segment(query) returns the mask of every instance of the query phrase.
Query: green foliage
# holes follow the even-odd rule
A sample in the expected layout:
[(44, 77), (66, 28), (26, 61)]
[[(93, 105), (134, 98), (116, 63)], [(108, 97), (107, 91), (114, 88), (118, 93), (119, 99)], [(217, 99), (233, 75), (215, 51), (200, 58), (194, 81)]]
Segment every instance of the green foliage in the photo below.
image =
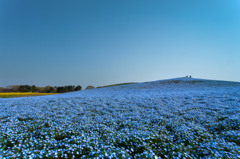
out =
[(134, 158), (137, 154), (139, 154), (143, 153), (146, 149), (146, 147), (145, 147), (143, 142), (141, 138), (133, 137), (135, 136), (130, 136), (130, 137), (123, 141), (124, 140), (119, 140), (118, 138), (114, 144), (117, 147), (121, 147), (127, 150), (130, 155)]
[(79, 85), (75, 87), (74, 91), (79, 91), (83, 88)]
[(48, 93), (55, 93), (55, 92), (53, 87), (49, 87), (49, 89), (45, 92)]
[(62, 86), (56, 87), (55, 86), (57, 93), (63, 93), (77, 91), (81, 90), (82, 87), (79, 85), (75, 87), (76, 86), (70, 85), (68, 86)]
[(14, 92), (30, 92), (47, 93), (63, 93), (77, 91), (79, 91), (83, 88), (79, 85), (75, 86), (71, 85), (63, 86), (56, 86), (54, 87), (50, 86), (42, 87), (38, 87), (34, 85), (30, 86), (32, 85), (20, 85), (18, 86), (14, 86)]
[(20, 92), (39, 92), (39, 90), (35, 85), (29, 86), (31, 85), (20, 85), (18, 89), (18, 90), (15, 91)]

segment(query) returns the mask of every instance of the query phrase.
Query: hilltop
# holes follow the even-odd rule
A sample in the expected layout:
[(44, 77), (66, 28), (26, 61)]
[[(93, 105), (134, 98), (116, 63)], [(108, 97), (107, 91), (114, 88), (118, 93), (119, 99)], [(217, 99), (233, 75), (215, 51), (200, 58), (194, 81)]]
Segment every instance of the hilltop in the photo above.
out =
[(175, 78), (150, 82), (138, 83), (86, 90), (49, 96), (5, 99), (0, 99), (0, 123), (2, 140), (0, 140), (0, 156), (18, 158), (24, 157), (31, 158), (73, 158), (161, 158), (238, 158), (240, 151), (240, 83), (236, 82), (223, 81), (188, 78)]
[(180, 93), (183, 91), (200, 91), (204, 89), (213, 90), (211, 91), (216, 90), (222, 87), (226, 87), (225, 88), (229, 87), (236, 88), (240, 87), (240, 82), (225, 81), (217, 80), (213, 80), (203, 79), (193, 78), (182, 77), (178, 78), (168, 79), (139, 83), (129, 83), (125, 85), (124, 84), (118, 85), (114, 85), (108, 88), (102, 88), (100, 89), (109, 90), (113, 90), (117, 91), (117, 90), (121, 91), (126, 90), (124, 91), (137, 90), (141, 90), (158, 91), (156, 90), (162, 91), (160, 90), (167, 92), (171, 91), (174, 93)]

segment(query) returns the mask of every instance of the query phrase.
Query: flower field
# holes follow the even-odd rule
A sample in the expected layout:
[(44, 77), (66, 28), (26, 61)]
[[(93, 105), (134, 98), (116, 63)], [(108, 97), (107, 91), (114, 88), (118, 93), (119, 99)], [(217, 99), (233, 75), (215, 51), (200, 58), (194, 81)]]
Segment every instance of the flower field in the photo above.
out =
[(144, 83), (133, 84), (87, 90), (50, 96), (45, 96), (22, 98), (4, 99), (0, 99), (0, 155), (3, 158), (118, 158), (240, 158), (240, 83), (183, 78), (166, 80)]
[(0, 93), (0, 98), (9, 98), (18, 97), (22, 97), (37, 96), (50, 95), (57, 94), (55, 93), (41, 93), (27, 92), (11, 92), (7, 93)]

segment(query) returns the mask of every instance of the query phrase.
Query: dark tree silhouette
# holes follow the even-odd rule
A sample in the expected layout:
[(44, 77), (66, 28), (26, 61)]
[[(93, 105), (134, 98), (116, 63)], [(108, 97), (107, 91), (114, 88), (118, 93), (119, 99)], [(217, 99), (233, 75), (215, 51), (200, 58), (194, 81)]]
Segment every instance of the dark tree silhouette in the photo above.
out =
[(74, 90), (77, 91), (79, 91), (83, 88), (79, 85), (77, 86), (76, 86)]

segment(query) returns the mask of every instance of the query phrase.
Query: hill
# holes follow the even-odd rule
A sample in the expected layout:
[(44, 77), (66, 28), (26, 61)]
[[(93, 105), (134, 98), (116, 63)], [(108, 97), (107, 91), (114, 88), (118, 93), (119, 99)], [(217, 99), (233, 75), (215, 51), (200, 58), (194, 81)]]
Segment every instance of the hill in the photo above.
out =
[(101, 158), (168, 158), (238, 158), (240, 151), (240, 83), (234, 82), (187, 78), (176, 78), (166, 80), (115, 86), (81, 91), (49, 96), (8, 99), (0, 99), (0, 120), (1, 126), (0, 155), (4, 157), (9, 157), (44, 158), (47, 156), (51, 158), (90, 158), (98, 157)]
[(128, 83), (122, 83), (114, 84), (103, 86), (96, 87), (99, 88), (110, 87), (123, 85), (134, 84), (138, 82), (130, 82)]

